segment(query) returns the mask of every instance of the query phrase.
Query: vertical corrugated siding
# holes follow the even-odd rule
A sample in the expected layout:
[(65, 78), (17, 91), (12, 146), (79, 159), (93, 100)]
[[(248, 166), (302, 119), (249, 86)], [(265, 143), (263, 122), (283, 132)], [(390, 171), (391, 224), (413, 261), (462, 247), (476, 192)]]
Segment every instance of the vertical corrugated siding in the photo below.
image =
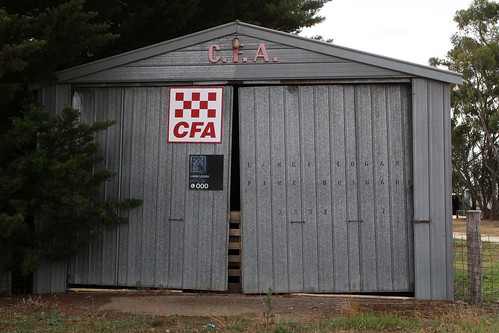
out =
[(299, 121), (301, 125), (300, 132), (307, 135), (300, 135), (300, 149), (302, 152), (300, 167), (302, 171), (302, 200), (303, 214), (302, 219), (306, 222), (302, 224), (303, 230), (303, 285), (306, 287), (305, 292), (317, 291), (319, 287), (318, 262), (317, 206), (316, 203), (316, 189), (315, 180), (317, 179), (316, 170), (316, 153), (315, 149), (316, 145), (315, 116), (315, 95), (313, 87), (305, 87), (300, 92), (300, 119)]
[(345, 168), (345, 178), (339, 178), (337, 185), (346, 186), (346, 196), (345, 207), (340, 207), (346, 211), (345, 220), (339, 220), (339, 224), (346, 224), (347, 231), (346, 235), (348, 252), (347, 260), (340, 258), (336, 258), (340, 263), (349, 269), (349, 288), (347, 291), (361, 291), (360, 242), (359, 244), (360, 225), (362, 218), (359, 207), (359, 192), (357, 188), (359, 181), (357, 164), (357, 154), (359, 143), (357, 139), (357, 106), (356, 95), (354, 86), (345, 87), (343, 99), (344, 99), (345, 139), (345, 149), (343, 153), (345, 156), (344, 164), (340, 164), (336, 163), (336, 168)]
[[(352, 132), (347, 126), (354, 114), (352, 97), (353, 87), (335, 86), (331, 86), (328, 99), (330, 112), (330, 140), (323, 143), (330, 149), (326, 149), (324, 153), (330, 152), (330, 156), (335, 156), (331, 163), (331, 158), (325, 158), (320, 160), (332, 170), (331, 186), (335, 186), (335, 190), (331, 192), (330, 187), (324, 187), (323, 191), (332, 197), (331, 218), (327, 214), (326, 206), (322, 214), (325, 224), (331, 225), (331, 233), (325, 233), (323, 236), (325, 242), (329, 242), (329, 236), (332, 232), (332, 239), (333, 255), (332, 259), (325, 258), (325, 263), (327, 267), (327, 261), (332, 260), (333, 280), (329, 279), (325, 280), (327, 288), (333, 288), (333, 290), (344, 291), (352, 290), (350, 286), (352, 267), (358, 261), (358, 253), (352, 256), (351, 248), (352, 244), (348, 237), (350, 223), (340, 223), (333, 225), (332, 221), (348, 221), (347, 201), (348, 197), (347, 193), (346, 170), (348, 152), (355, 151), (355, 146), (351, 147), (355, 142), (355, 138), (347, 138), (347, 134)], [(353, 248), (355, 250), (359, 249), (357, 240)], [(335, 142), (334, 146), (331, 142)]]
[[(96, 120), (111, 119), (117, 120), (117, 124), (98, 136), (108, 168), (119, 172), (119, 176), (106, 184), (104, 192), (107, 197), (124, 198), (139, 198), (143, 200), (142, 206), (126, 212), (130, 222), (107, 232), (96, 239), (73, 260), (70, 265), (71, 277), (70, 283), (87, 285), (136, 286), (210, 290), (225, 290), (227, 283), (227, 237), (230, 129), (232, 90), (226, 87), (224, 99), (223, 142), (217, 145), (166, 144), (168, 87), (138, 87), (134, 88), (105, 88), (83, 89), (77, 91), (81, 104), (83, 121), (91, 122)], [(188, 191), (188, 164), (189, 154), (224, 154), (224, 191)]]
[[(285, 106), (283, 122), (284, 120), (285, 140), (285, 158), (283, 162), (286, 166), (286, 176), (284, 184), (286, 191), (284, 210), (288, 227), (288, 236), (287, 240), (288, 248), (288, 269), (289, 292), (299, 291), (303, 290), (303, 277), (304, 273), (303, 252), (303, 223), (304, 219), (302, 213), (302, 180), (300, 148), (301, 129), (299, 103), (299, 88), (296, 86), (289, 86), (284, 88), (284, 98)], [(244, 236), (244, 225), (245, 221), (251, 222), (244, 218), (244, 213), (245, 207), (242, 207), (242, 227)], [(243, 241), (243, 268), (246, 255), (244, 252), (244, 238)], [(258, 207), (260, 216), (266, 213)], [(259, 101), (257, 99), (254, 104), (258, 105)], [(245, 280), (248, 277), (243, 272)], [(260, 140), (266, 140), (266, 138), (260, 138)], [(262, 244), (266, 246), (268, 250), (268, 244)]]
[(407, 203), (412, 201), (410, 100), (409, 87), (405, 85), (334, 85), (330, 86), (290, 86), (241, 88), (240, 99), (241, 171), (243, 248), (243, 290), (247, 293), (266, 292), (270, 287), (276, 292), (384, 292), (413, 290), (411, 208)]
[[(288, 226), (286, 222), (285, 208), (286, 200), (286, 187), (282, 185), (286, 182), (285, 153), (285, 129), (283, 120), (285, 112), (285, 103), (282, 89), (273, 89), (269, 91), (269, 96), (268, 100), (273, 102), (270, 105), (269, 123), (270, 139), (272, 143), (270, 151), (270, 155), (273, 161), (279, 161), (280, 163), (272, 163), (268, 161), (273, 183), (278, 185), (272, 188), (270, 199), (273, 208), (271, 216), (272, 226), (272, 243), (273, 249), (271, 258), (273, 263), (273, 284), (272, 288), (276, 290), (287, 290), (289, 285), (288, 276), (288, 264), (289, 260), (287, 247), (288, 239)], [(243, 142), (249, 143), (250, 137), (244, 137)], [(251, 123), (245, 123), (244, 126), (252, 126)], [(240, 99), (240, 106), (245, 103)], [(243, 243), (243, 252), (244, 254), (245, 248)], [(241, 164), (241, 169), (246, 166)], [(244, 194), (241, 198), (245, 198)]]
[(419, 223), (414, 225), (415, 287), (416, 297), (420, 299), (430, 299), (453, 300), (452, 236), (451, 211), (450, 207), (451, 189), (451, 183), (449, 173), (451, 169), (450, 154), (450, 97), (448, 84), (416, 78), (413, 83), (414, 161), (414, 219), (430, 221), (426, 223)]

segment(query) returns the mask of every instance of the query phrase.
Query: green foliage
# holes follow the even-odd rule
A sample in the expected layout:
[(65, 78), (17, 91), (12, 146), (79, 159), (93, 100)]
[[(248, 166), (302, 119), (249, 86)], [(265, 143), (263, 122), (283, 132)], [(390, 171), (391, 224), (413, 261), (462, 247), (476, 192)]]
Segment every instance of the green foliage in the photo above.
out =
[[(298, 33), (303, 27), (309, 27), (321, 22), (325, 19), (317, 15), (319, 11), (329, 0), (179, 0), (152, 0), (148, 1), (138, 0), (87, 0), (82, 4), (84, 12), (99, 13), (91, 22), (109, 24), (109, 32), (120, 36), (117, 40), (99, 48), (94, 47), (86, 56), (95, 59), (119, 53), (160, 42), (237, 20), (264, 26), (270, 28), (288, 32)], [(68, 0), (26, 0), (22, 1), (14, 0), (4, 0), (0, 6), (13, 14), (24, 15), (40, 15), (45, 11), (45, 7), (57, 7), (63, 5)], [(61, 40), (72, 34), (61, 31)]]
[(274, 325), (275, 321), (275, 317), (273, 301), (272, 297), (273, 293), (272, 289), (270, 288), (269, 288), (265, 296), (265, 306), (263, 314), (264, 319), (264, 323), (266, 331), (270, 331), (268, 330)]
[[(108, 24), (95, 22), (97, 13), (83, 10), (83, 0), (71, 0), (69, 1), (53, 1), (49, 2), (37, 1), (35, 6), (25, 10), (19, 10), (22, 5), (31, 6), (30, 1), (5, 1), (0, 4), (0, 131), (5, 131), (10, 124), (10, 119), (14, 116), (21, 116), (27, 105), (35, 102), (36, 96), (28, 92), (28, 84), (51, 82), (55, 79), (55, 71), (64, 68), (87, 61), (91, 58), (96, 49), (118, 37), (107, 32)], [(19, 11), (10, 12), (13, 7)], [(47, 4), (54, 3), (53, 7)]]
[(454, 191), (459, 193), (468, 192), (484, 213), (485, 218), (499, 218), (499, 199), (498, 195), (499, 177), (499, 25), (499, 3), (485, 0), (475, 0), (467, 10), (457, 11), (455, 18), (459, 31), (452, 38), (453, 48), (449, 51), (446, 59), (431, 59), (432, 65), (443, 65), (452, 70), (463, 73), (465, 83), (453, 90), (453, 117), (452, 122), (453, 128), (452, 139), (454, 175)]
[(316, 16), (318, 12), (329, 0), (250, 0), (236, 1), (208, 0), (200, 3), (188, 25), (195, 28), (194, 31), (225, 23), (236, 20), (240, 20), (278, 30), (288, 32), (298, 33), (304, 27), (309, 27), (321, 22), (325, 19), (320, 16)]
[(7, 121), (8, 117), (16, 113), (12, 104), (16, 104), (16, 108), (20, 103), (15, 103), (14, 99), (24, 87), (26, 83), (24, 72), (29, 65), (31, 57), (45, 46), (46, 42), (30, 38), (26, 28), (31, 22), (30, 18), (14, 15), (10, 15), (5, 11), (0, 8), (0, 111), (0, 129), (4, 128)]
[[(28, 91), (28, 84), (54, 81), (56, 70), (83, 62), (91, 57), (95, 49), (117, 37), (106, 31), (109, 25), (95, 22), (97, 13), (83, 10), (84, 1), (80, 0), (37, 2), (37, 6), (13, 14), (8, 6), (31, 5), (22, 1), (7, 1), (0, 3), (0, 252), (8, 258), (7, 262), (2, 261), (0, 269), (20, 269), (25, 273), (32, 272), (43, 258), (66, 258), (82, 245), (109, 225), (124, 222), (118, 215), (119, 208), (125, 205), (135, 206), (138, 202), (115, 202), (98, 198), (102, 184), (115, 174), (105, 168), (97, 169), (93, 166), (101, 160), (97, 154), (98, 145), (94, 139), (96, 133), (111, 126), (113, 122), (104, 122), (91, 125), (80, 124), (78, 111), (66, 107), (57, 118), (52, 116), (35, 105), (36, 96)], [(86, 233), (80, 233), (83, 227)]]
[[(14, 43), (25, 42), (32, 44), (42, 43), (41, 47), (36, 48), (36, 54), (17, 54), (30, 62), (30, 67), (38, 72), (42, 71), (42, 74), (38, 74), (34, 77), (28, 77), (32, 80), (41, 78), (46, 79), (43, 75), (48, 73), (52, 76), (54, 69), (61, 69), (87, 61), (92, 58), (93, 53), (98, 48), (119, 37), (108, 32), (110, 25), (105, 21), (99, 21), (97, 12), (92, 10), (92, 6), (88, 6), (84, 0), (20, 1), (4, 1), (0, 5), (0, 11), (6, 19), (0, 21), (0, 27), (2, 27), (2, 21), (7, 21), (8, 30), (0, 29), (2, 36), (1, 44), (8, 44), (9, 40)], [(35, 67), (41, 63), (45, 64), (43, 68)]]
[(25, 273), (31, 272), (43, 258), (61, 259), (71, 256), (83, 245), (106, 228), (127, 221), (119, 216), (120, 209), (135, 207), (140, 201), (130, 200), (120, 202), (111, 199), (103, 200), (99, 197), (102, 183), (112, 178), (115, 174), (106, 168), (94, 169), (102, 160), (98, 155), (99, 144), (93, 140), (96, 134), (114, 124), (113, 121), (98, 122), (91, 125), (80, 123), (78, 111), (69, 107), (65, 108), (60, 115), (55, 117), (35, 106), (31, 106), (22, 118), (16, 118), (8, 131), (0, 135), (0, 243), (16, 262), (20, 264)]
[(98, 13), (83, 10), (84, 0), (70, 0), (57, 7), (48, 8), (42, 12), (33, 21), (31, 27), (31, 36), (46, 43), (41, 52), (36, 53), (36, 57), (30, 59), (30, 64), (29, 69), (31, 82), (41, 83), (45, 80), (54, 78), (53, 74), (56, 70), (76, 65), (91, 59), (98, 48), (119, 36), (106, 32), (110, 25), (104, 23), (96, 23), (94, 19), (97, 17)]

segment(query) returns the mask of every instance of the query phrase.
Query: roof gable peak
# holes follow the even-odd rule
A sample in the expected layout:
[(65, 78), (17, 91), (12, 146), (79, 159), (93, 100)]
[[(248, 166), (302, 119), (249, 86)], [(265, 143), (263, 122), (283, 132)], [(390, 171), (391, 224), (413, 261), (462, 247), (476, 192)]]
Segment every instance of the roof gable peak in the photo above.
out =
[[(262, 41), (262, 43), (274, 43), (287, 46), (293, 49), (299, 49), (324, 55), (328, 57), (341, 58), (347, 61), (378, 68), (403, 73), (408, 77), (422, 77), (457, 84), (462, 84), (462, 75), (455, 73), (369, 53), (340, 46), (258, 26), (238, 21), (229, 23), (191, 34), (141, 48), (57, 72), (58, 82), (69, 82), (79, 78), (115, 68), (164, 54), (170, 53), (199, 44), (208, 42), (226, 37), (251, 38)], [(300, 76), (295, 79), (304, 79)], [(344, 78), (349, 76), (346, 72)]]

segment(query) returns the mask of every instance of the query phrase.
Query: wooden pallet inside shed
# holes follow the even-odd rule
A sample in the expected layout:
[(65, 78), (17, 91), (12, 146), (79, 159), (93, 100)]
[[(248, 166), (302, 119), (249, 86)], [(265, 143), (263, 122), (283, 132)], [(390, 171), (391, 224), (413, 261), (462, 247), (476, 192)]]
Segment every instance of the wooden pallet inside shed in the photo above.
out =
[(230, 213), (229, 234), (228, 257), (228, 292), (239, 293), (242, 291), (241, 286), (241, 253), (242, 249), (241, 244), (241, 234), (240, 211), (233, 211)]

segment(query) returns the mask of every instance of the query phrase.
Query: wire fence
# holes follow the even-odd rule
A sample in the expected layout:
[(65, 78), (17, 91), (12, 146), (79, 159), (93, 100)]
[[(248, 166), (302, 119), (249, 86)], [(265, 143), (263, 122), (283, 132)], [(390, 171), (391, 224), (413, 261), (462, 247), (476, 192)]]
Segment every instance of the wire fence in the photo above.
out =
[[(499, 243), (493, 242), (491, 236), (481, 236), (481, 251), (482, 273), (483, 278), (481, 282), (481, 289), (484, 303), (499, 303)], [(468, 261), (468, 246), (465, 234), (454, 235), (454, 257), (455, 289), (455, 300), (470, 301), (470, 294), (468, 282), (468, 271), (472, 263)], [(478, 260), (480, 259), (472, 255), (471, 260)]]

